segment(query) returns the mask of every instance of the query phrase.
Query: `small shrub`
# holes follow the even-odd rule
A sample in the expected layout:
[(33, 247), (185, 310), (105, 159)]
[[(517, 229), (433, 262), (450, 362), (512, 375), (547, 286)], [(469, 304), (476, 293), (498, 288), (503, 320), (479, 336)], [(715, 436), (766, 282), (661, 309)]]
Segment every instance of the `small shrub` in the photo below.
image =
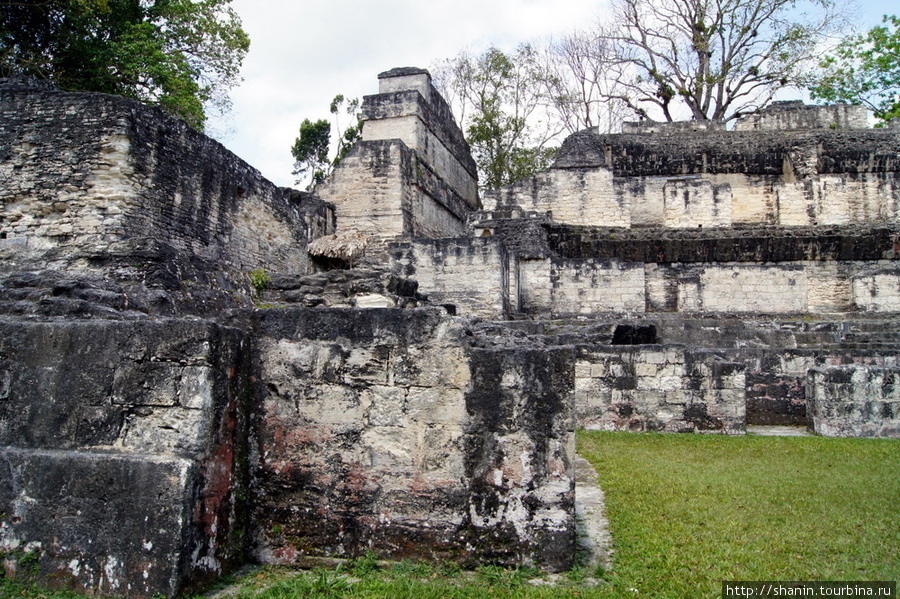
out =
[(265, 270), (257, 269), (249, 273), (251, 284), (258, 293), (263, 291), (268, 288), (268, 287), (271, 282), (271, 277)]

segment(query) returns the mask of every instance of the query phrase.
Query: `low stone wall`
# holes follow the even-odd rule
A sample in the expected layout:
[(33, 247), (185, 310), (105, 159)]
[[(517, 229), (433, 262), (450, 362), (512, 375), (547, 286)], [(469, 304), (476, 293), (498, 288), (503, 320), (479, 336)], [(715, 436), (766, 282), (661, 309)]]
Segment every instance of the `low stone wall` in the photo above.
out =
[(247, 529), (248, 452), (247, 423), (249, 373), (248, 346), (242, 332), (205, 323), (165, 320), (153, 323), (97, 322), (0, 322), (0, 490), (0, 550), (17, 576), (37, 575), (45, 585), (108, 595), (131, 597), (169, 596), (196, 589), (243, 562)]
[(626, 347), (600, 349), (581, 347), (575, 364), (576, 414), (578, 426), (590, 430), (623, 430), (638, 431), (744, 433), (745, 427), (745, 370), (743, 364), (731, 362), (714, 352), (652, 345), (632, 348)]
[(815, 368), (809, 371), (807, 393), (807, 408), (810, 428), (817, 434), (825, 436), (854, 437), (881, 437), (900, 438), (900, 368), (853, 364), (851, 365)]
[(524, 563), (551, 569), (569, 568), (574, 558), (574, 425), (571, 415), (571, 358), (568, 350), (538, 351), (469, 348), (464, 323), (442, 316), (438, 310), (267, 310), (258, 314), (258, 386), (262, 407), (259, 417), (259, 452), (256, 557), (265, 563), (293, 563), (311, 556), (357, 556), (371, 550), (382, 556), (437, 559), (469, 564), (485, 559), (507, 564)]

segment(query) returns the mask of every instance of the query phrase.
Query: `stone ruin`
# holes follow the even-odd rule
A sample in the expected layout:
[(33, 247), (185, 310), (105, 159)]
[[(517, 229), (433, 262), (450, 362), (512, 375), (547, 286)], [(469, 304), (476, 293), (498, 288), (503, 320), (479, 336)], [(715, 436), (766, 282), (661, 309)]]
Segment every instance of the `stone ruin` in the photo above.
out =
[(47, 585), (136, 598), (192, 592), (248, 560), (269, 564), (304, 564), (321, 557), (354, 557), (370, 551), (382, 557), (532, 565), (553, 571), (572, 567), (575, 551), (575, 428), (742, 434), (750, 424), (802, 424), (822, 435), (900, 437), (900, 348), (896, 326), (900, 309), (900, 131), (867, 129), (860, 109), (778, 104), (738, 123), (734, 131), (686, 125), (633, 124), (616, 136), (583, 131), (567, 138), (553, 167), (505, 189), (480, 192), (468, 145), (426, 71), (404, 67), (379, 75), (379, 93), (365, 98), (363, 138), (315, 195), (276, 187), (222, 146), (162, 112), (116, 96), (63, 92), (29, 80), (0, 80), (0, 546), (8, 576), (30, 569)]

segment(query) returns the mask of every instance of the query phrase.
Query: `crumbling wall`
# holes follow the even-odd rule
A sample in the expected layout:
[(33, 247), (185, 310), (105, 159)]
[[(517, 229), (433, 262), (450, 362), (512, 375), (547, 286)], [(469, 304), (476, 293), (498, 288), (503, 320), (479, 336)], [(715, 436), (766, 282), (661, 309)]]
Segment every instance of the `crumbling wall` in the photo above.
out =
[(36, 575), (46, 585), (124, 597), (174, 596), (216, 578), (243, 562), (247, 525), (248, 457), (247, 432), (249, 370), (247, 337), (241, 332), (206, 323), (164, 320), (157, 322), (0, 322), (0, 548), (17, 576)]
[(900, 368), (854, 364), (850, 365), (813, 368), (808, 373), (807, 409), (810, 419), (810, 428), (817, 434), (826, 436), (879, 437), (900, 438)]
[(808, 426), (811, 430), (841, 436), (897, 436), (892, 372), (900, 359), (895, 349), (895, 335), (883, 319), (834, 321), (819, 320), (771, 320), (759, 316), (747, 319), (727, 318), (710, 319), (650, 318), (633, 321), (584, 324), (574, 338), (592, 344), (580, 346), (576, 366), (576, 414), (578, 427), (602, 430), (643, 430), (741, 433), (748, 424)]
[(52, 260), (70, 259), (65, 266), (71, 270), (79, 258), (135, 253), (145, 239), (166, 245), (189, 260), (199, 260), (222, 272), (245, 273), (253, 269), (307, 271), (306, 243), (310, 235), (320, 234), (331, 225), (327, 205), (309, 196), (275, 186), (215, 141), (155, 109), (122, 97), (64, 92), (27, 80), (3, 80), (0, 84), (0, 233), (0, 251), (7, 260), (44, 259), (52, 250)]
[(843, 130), (864, 129), (868, 128), (868, 110), (862, 105), (839, 104), (824, 106), (806, 106), (802, 100), (774, 102), (757, 113), (739, 118), (735, 123), (735, 131), (785, 131), (809, 129), (838, 129)]
[(596, 348), (580, 348), (576, 365), (576, 407), (578, 426), (591, 430), (620, 430), (643, 431), (741, 433), (745, 430), (745, 374), (743, 365), (731, 362), (712, 351), (650, 345), (641, 347)]
[[(517, 248), (508, 254), (509, 301), (510, 312), (502, 312), (498, 296), (491, 302), (490, 289), (483, 287), (486, 281), (500, 283), (495, 266), (466, 267), (477, 277), (453, 277), (453, 295), (477, 298), (479, 315), (495, 319), (517, 313), (541, 318), (614, 312), (637, 313), (798, 313), (893, 312), (900, 306), (900, 282), (896, 270), (897, 227), (783, 228), (690, 231), (580, 227), (545, 223), (529, 227), (509, 227), (501, 220), (487, 220), (474, 225), (496, 234), (492, 237), (439, 242), (440, 247), (454, 248), (455, 253), (465, 255), (486, 242)], [(408, 274), (419, 279), (421, 292), (445, 297), (447, 284), (434, 280), (434, 273), (445, 268), (443, 259), (422, 254)], [(394, 269), (408, 268), (396, 254)], [(530, 225), (532, 218), (513, 221)], [(463, 310), (475, 309), (462, 301)]]
[(570, 401), (572, 361), (565, 351), (480, 350), (469, 347), (466, 323), (443, 316), (440, 311), (366, 310), (272, 310), (259, 314), (258, 391), (262, 405), (260, 416), (256, 556), (265, 563), (294, 563), (310, 556), (355, 556), (370, 551), (395, 558), (412, 557), (469, 563), (485, 558), (504, 563), (527, 563), (556, 570), (571, 566), (574, 555), (573, 469), (574, 432)]
[(566, 138), (553, 168), (484, 195), (484, 206), (492, 211), (517, 206), (530, 210), (552, 212), (554, 221), (572, 225), (681, 228), (769, 225), (807, 226), (897, 222), (900, 211), (900, 187), (896, 175), (899, 166), (900, 138), (893, 130), (823, 130), (801, 131), (689, 131), (600, 135), (588, 129)]
[(483, 237), (471, 239), (418, 240), (404, 244), (394, 244), (391, 254), (392, 268), (395, 274), (415, 279), (434, 304), (451, 304), (462, 313), (493, 319), (501, 318), (509, 313), (510, 299), (510, 263), (515, 261), (499, 238)]

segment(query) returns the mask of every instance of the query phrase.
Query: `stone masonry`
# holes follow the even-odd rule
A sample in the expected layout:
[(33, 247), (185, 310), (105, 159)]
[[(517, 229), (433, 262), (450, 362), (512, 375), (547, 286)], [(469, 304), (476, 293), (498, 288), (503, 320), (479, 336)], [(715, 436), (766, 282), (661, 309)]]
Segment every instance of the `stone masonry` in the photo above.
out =
[[(467, 143), (425, 70), (402, 67), (379, 74), (379, 93), (365, 98), (363, 137), (315, 195), (276, 187), (220, 145), (157, 110), (116, 96), (63, 92), (30, 80), (0, 80), (0, 547), (7, 576), (35, 576), (45, 585), (137, 598), (191, 593), (243, 563), (297, 564), (374, 552), (380, 556), (569, 569), (575, 555), (575, 428), (741, 434), (748, 424), (796, 424), (826, 435), (898, 437), (900, 409), (897, 399), (900, 225), (900, 133), (865, 128), (857, 109), (777, 105), (745, 120), (733, 131), (693, 124), (633, 124), (620, 136), (584, 131), (567, 138), (553, 168), (504, 189), (480, 191)], [(366, 256), (328, 262), (308, 255), (308, 243), (334, 233), (365, 242)]]

